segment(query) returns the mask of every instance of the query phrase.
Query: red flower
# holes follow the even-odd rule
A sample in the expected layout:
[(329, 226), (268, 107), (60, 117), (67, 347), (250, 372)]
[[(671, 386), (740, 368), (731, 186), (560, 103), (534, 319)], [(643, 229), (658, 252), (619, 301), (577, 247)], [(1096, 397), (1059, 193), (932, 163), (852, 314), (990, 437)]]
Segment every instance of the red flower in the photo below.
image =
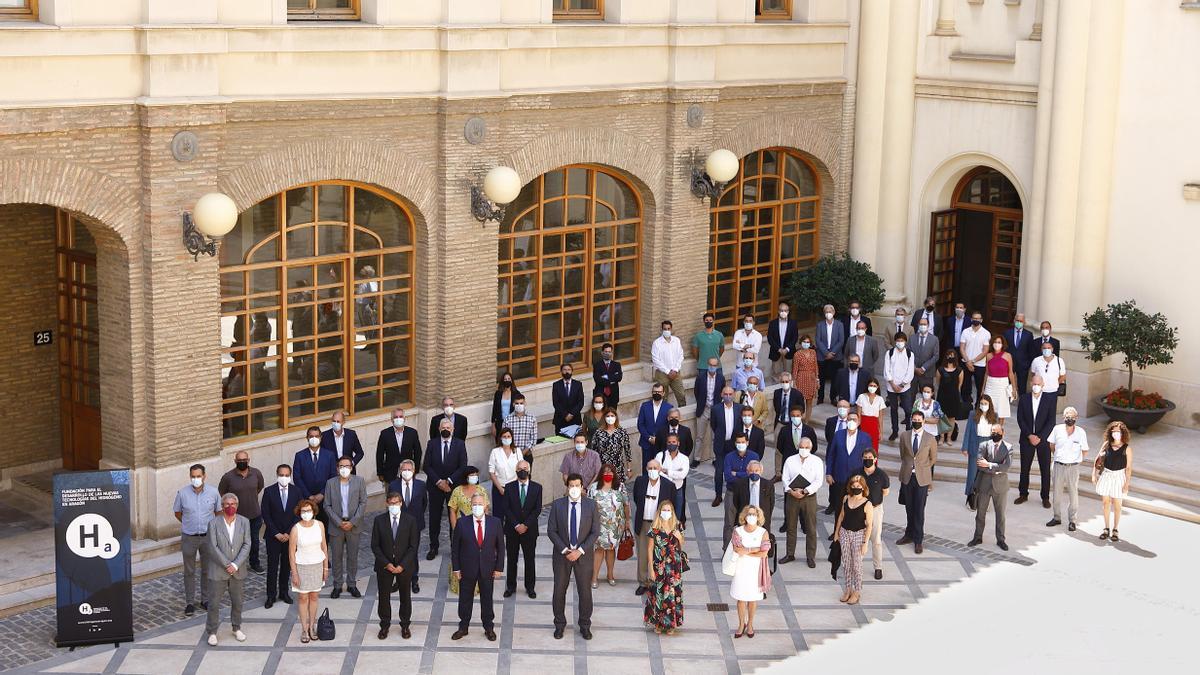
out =
[(1154, 410), (1166, 407), (1163, 397), (1158, 392), (1146, 393), (1140, 389), (1136, 389), (1131, 392), (1126, 387), (1120, 387), (1107, 394), (1103, 399), (1106, 404), (1118, 407), (1131, 408), (1141, 410)]

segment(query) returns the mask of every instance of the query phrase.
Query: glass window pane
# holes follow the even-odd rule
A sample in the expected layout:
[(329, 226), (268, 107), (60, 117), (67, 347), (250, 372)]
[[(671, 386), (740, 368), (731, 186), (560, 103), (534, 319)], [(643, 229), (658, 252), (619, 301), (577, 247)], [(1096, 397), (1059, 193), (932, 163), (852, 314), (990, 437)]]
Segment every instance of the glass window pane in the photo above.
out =
[(292, 230), (287, 233), (287, 255), (289, 259), (296, 260), (314, 256), (314, 228), (310, 226)]
[(323, 225), (318, 227), (319, 233), (319, 255), (328, 255), (347, 252), (348, 248), (347, 235), (347, 228), (342, 225)]
[(543, 199), (550, 199), (564, 195), (564, 187), (565, 172), (562, 170), (548, 172), (544, 176)]
[(313, 222), (312, 187), (289, 190), (286, 194), (287, 210), (287, 226)]
[(318, 190), (318, 220), (346, 222), (346, 195), (347, 187), (340, 185), (319, 185)]
[(354, 217), (356, 227), (367, 231), (356, 231), (355, 246), (357, 250), (363, 250), (384, 247), (407, 246), (412, 245), (412, 223), (406, 211), (398, 204), (368, 190), (359, 188), (354, 190)]
[[(247, 254), (254, 245), (278, 232), (278, 199), (273, 197), (251, 207), (239, 215), (238, 221), (233, 230), (223, 237), (218, 248), (220, 253), (220, 265), (225, 266), (243, 264)], [(279, 259), (278, 240), (264, 245), (255, 257), (256, 261)]]

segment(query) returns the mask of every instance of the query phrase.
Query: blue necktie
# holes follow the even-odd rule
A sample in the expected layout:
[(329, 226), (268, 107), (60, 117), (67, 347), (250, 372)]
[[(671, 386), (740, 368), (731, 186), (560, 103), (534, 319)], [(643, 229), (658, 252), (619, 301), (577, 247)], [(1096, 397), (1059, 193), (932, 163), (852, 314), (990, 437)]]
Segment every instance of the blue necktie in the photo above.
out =
[(578, 530), (576, 518), (576, 508), (577, 504), (571, 501), (570, 523), (569, 527), (570, 543), (571, 548), (578, 548)]

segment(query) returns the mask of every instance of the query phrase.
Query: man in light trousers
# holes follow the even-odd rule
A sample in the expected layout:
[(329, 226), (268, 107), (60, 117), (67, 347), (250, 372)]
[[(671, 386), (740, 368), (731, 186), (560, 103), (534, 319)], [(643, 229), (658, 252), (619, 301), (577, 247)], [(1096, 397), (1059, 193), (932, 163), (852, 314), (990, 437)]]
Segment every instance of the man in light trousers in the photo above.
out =
[(1075, 407), (1069, 406), (1064, 409), (1064, 422), (1055, 426), (1048, 439), (1052, 453), (1052, 492), (1051, 497), (1053, 508), (1052, 519), (1047, 523), (1047, 527), (1054, 527), (1061, 524), (1062, 493), (1065, 487), (1068, 494), (1068, 528), (1071, 532), (1076, 530), (1078, 506), (1078, 476), (1081, 463), (1086, 461), (1089, 448), (1085, 429), (1077, 426), (1078, 413)]
[(330, 597), (335, 599), (341, 596), (343, 580), (347, 581), (347, 589), (352, 597), (359, 598), (361, 594), (357, 587), (357, 562), (360, 538), (364, 530), (367, 507), (367, 492), (364, 478), (352, 474), (353, 462), (351, 457), (341, 457), (338, 461), (338, 475), (327, 481), (322, 504), (326, 511), (329, 524), (329, 545), (332, 562), (332, 576), (333, 588)]

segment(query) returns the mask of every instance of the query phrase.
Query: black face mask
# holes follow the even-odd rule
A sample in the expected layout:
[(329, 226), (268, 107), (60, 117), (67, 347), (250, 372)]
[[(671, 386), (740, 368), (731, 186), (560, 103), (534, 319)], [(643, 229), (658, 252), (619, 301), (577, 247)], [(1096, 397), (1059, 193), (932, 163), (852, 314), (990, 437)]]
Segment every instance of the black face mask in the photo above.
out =
[(1074, 418), (1065, 418), (1065, 424), (1068, 426), (1074, 426), (1076, 423), (1076, 419)]
[(976, 319), (972, 319), (970, 323), (974, 326), (978, 326), (981, 325), (981, 320)]
[(523, 481), (529, 479), (530, 472), (525, 470), (519, 470), (515, 473), (519, 479)]
[(995, 443), (1000, 443), (1003, 437), (1002, 434), (992, 434), (991, 436), (991, 440)]
[(851, 363), (847, 365), (850, 370), (856, 370), (859, 368), (859, 364), (855, 363)]
[(450, 430), (441, 430), (440, 432), (440, 436), (444, 439), (446, 439), (450, 438), (451, 434)]
[(864, 459), (863, 463), (865, 468), (871, 468), (874, 464), (874, 460), (870, 459)]
[(570, 380), (572, 377), (572, 373), (568, 372), (564, 373), (563, 373), (562, 377), (566, 380)]
[(705, 321), (703, 325), (707, 328), (712, 328), (714, 324), (714, 322), (710, 321)]
[(925, 305), (926, 310), (931, 311), (935, 310), (935, 305), (931, 303), (932, 304), (929, 304)]
[(672, 426), (678, 426), (680, 420), (676, 419), (671, 419), (669, 421)]
[(759, 474), (749, 474), (749, 479), (752, 481), (758, 481), (760, 478)]
[(244, 460), (240, 461), (235, 461), (235, 465), (239, 471), (245, 471), (249, 466), (249, 462)]
[(512, 381), (508, 380), (506, 380), (502, 383), (505, 388), (508, 388), (512, 386)]
[(858, 487), (854, 487), (849, 490), (850, 494), (853, 495), (857, 496), (862, 494), (862, 489)]
[(679, 450), (679, 446), (675, 444), (672, 444), (667, 446), (668, 451), (672, 453), (674, 453), (678, 451)]
[(663, 395), (659, 393), (655, 393), (653, 394), (652, 395), (652, 399), (657, 402), (657, 401), (661, 401), (663, 397)]

